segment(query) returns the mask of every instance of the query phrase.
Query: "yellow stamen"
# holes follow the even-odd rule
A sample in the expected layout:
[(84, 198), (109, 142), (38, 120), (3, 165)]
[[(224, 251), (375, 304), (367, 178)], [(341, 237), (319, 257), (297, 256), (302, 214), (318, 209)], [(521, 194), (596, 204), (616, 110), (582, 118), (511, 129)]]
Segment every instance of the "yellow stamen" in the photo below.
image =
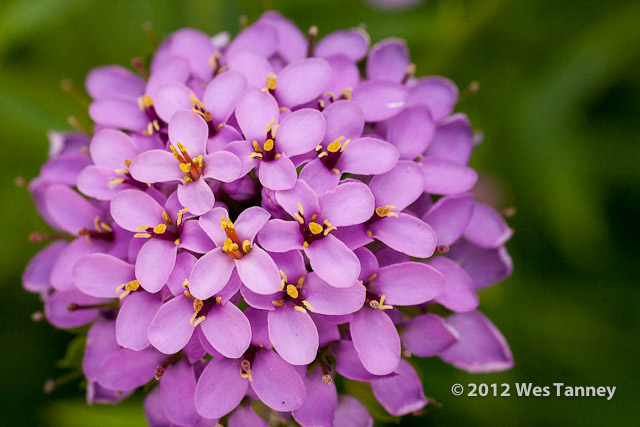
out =
[(121, 291), (121, 290), (125, 290), (119, 296), (120, 300), (126, 296), (130, 293), (137, 290), (138, 289), (140, 285), (138, 281), (136, 279), (125, 284), (123, 284), (117, 287), (116, 290), (117, 293)]
[(384, 310), (385, 309), (392, 309), (394, 308), (390, 305), (385, 305), (384, 303), (386, 296), (384, 295), (383, 294), (380, 298), (380, 309)]
[(111, 178), (109, 181), (109, 185), (112, 187), (116, 185), (124, 182), (124, 178)]
[(100, 226), (101, 224), (102, 228), (108, 232), (112, 232), (114, 230), (109, 225), (102, 221), (100, 221)]
[(318, 158), (322, 158), (328, 156), (328, 153), (324, 151), (322, 151), (322, 152), (318, 154)]
[(201, 316), (191, 324), (195, 327), (197, 326), (205, 320), (206, 320), (206, 316)]
[(296, 287), (299, 289), (303, 287), (306, 277), (306, 276), (302, 275), (304, 276), (300, 276), (297, 282)]
[(272, 303), (274, 306), (279, 307), (283, 306), (284, 302), (284, 300), (273, 300)]
[(179, 238), (178, 237), (175, 241), (174, 239), (174, 243), (176, 246), (180, 244), (181, 242)]
[(316, 221), (318, 215), (316, 214), (318, 213), (314, 213), (311, 218), (311, 221)]
[(353, 89), (351, 88), (346, 88), (341, 91), (341, 97), (347, 100), (351, 100), (352, 96)]
[(366, 230), (366, 234), (370, 237), (372, 237), (372, 232), (370, 230)]
[(310, 303), (309, 303), (305, 300), (306, 301), (302, 301), (302, 303), (309, 311), (314, 312), (314, 310)]
[(301, 224), (305, 223), (304, 222), (304, 220), (300, 214), (301, 213), (295, 213), (294, 216), (298, 221)]
[(276, 136), (277, 131), (280, 126), (280, 124), (276, 125), (271, 129), (271, 131), (272, 137), (275, 138)]
[(187, 173), (189, 173), (191, 169), (191, 164), (189, 163), (180, 163), (179, 166), (182, 172)]
[(168, 225), (172, 225), (173, 223), (173, 222), (169, 216), (164, 210), (162, 213), (162, 215), (163, 221)]
[(309, 247), (309, 243), (305, 241), (304, 243), (303, 241), (303, 247), (305, 248)]
[(176, 144), (178, 148), (183, 154), (187, 153), (187, 151), (186, 147), (183, 146), (180, 142), (176, 142)]
[(154, 233), (157, 234), (163, 234), (166, 230), (167, 227), (166, 224), (157, 224), (153, 229)]
[(132, 159), (125, 159), (124, 162), (125, 166), (128, 168), (130, 167), (132, 163)]
[(241, 371), (240, 376), (243, 378), (250, 380), (248, 381), (253, 381), (251, 373), (251, 370), (246, 371), (242, 370)]
[(349, 144), (351, 140), (349, 139), (345, 141), (342, 145), (340, 149), (340, 152), (343, 152), (346, 148), (348, 144)]
[(151, 107), (153, 104), (152, 98), (150, 96), (146, 95), (144, 95), (143, 98), (143, 103), (145, 107)]
[(249, 161), (251, 161), (256, 158), (261, 159), (263, 158), (263, 155), (259, 153), (253, 152), (249, 155)]
[(343, 137), (341, 137), (335, 140), (327, 146), (327, 149), (328, 151), (333, 153), (338, 152), (339, 148), (340, 150), (341, 143), (345, 138)]
[(377, 273), (374, 273), (372, 274), (368, 277), (367, 282), (371, 282), (373, 280), (377, 277)]
[(265, 151), (271, 151), (274, 147), (274, 143), (273, 139), (269, 139), (264, 143), (263, 147)]
[(255, 139), (252, 144), (253, 147), (255, 152), (260, 153), (262, 152), (262, 150), (259, 145), (259, 144)]
[(182, 224), (183, 220), (183, 215), (189, 211), (189, 209), (188, 208), (184, 208), (179, 210), (177, 216), (176, 221), (176, 225), (179, 226)]
[(129, 174), (129, 171), (130, 170), (122, 168), (124, 169), (115, 169), (115, 171), (116, 173)]
[(289, 108), (285, 107), (281, 107), (280, 106), (279, 111), (285, 111)]
[(242, 249), (245, 254), (248, 254), (251, 250), (251, 242), (248, 240), (244, 240), (242, 244)]
[(332, 171), (332, 172), (338, 175), (340, 175), (340, 173), (341, 173), (339, 169), (335, 168), (334, 168), (330, 170)]
[(292, 298), (297, 298), (299, 294), (297, 289), (296, 286), (290, 284), (286, 286), (286, 293)]
[(277, 81), (275, 73), (271, 72), (267, 77), (266, 80), (267, 88), (270, 90), (275, 90), (277, 85)]
[(185, 183), (193, 182), (193, 178), (190, 176), (185, 176), (184, 179)]
[(189, 286), (189, 282), (188, 278), (185, 278), (185, 279), (182, 284), (182, 287), (188, 288)]
[(151, 228), (151, 226), (149, 225), (143, 225), (139, 227), (135, 230), (138, 231), (143, 231), (149, 228)]
[(234, 243), (230, 238), (226, 238), (224, 242), (224, 246), (222, 248), (223, 252), (227, 253), (228, 252), (234, 252), (238, 250), (239, 248), (238, 244)]
[(307, 310), (305, 308), (298, 306), (294, 306), (294, 308), (295, 310), (303, 313), (307, 313)]
[(95, 217), (94, 220), (94, 227), (98, 232), (102, 232), (102, 230), (100, 226), (100, 221), (99, 217)]
[(297, 206), (299, 210), (299, 213), (302, 215), (304, 215), (303, 207), (302, 207), (301, 203), (298, 203)]
[(271, 130), (275, 123), (275, 119), (272, 119), (268, 124), (266, 128), (266, 132), (269, 132)]
[(180, 155), (173, 145), (170, 145), (169, 148), (171, 149), (172, 153), (176, 159), (181, 160), (181, 156)]
[(281, 154), (276, 154), (274, 157), (275, 160), (279, 159), (281, 156)]
[(193, 108), (195, 109), (196, 107), (197, 106), (204, 110), (205, 108), (204, 104), (198, 99), (194, 93), (191, 93), (190, 96), (190, 101)]
[(135, 235), (134, 233), (134, 238), (150, 238), (151, 236), (151, 234), (147, 233), (136, 233)]
[(312, 233), (316, 235), (322, 233), (323, 231), (323, 227), (317, 223), (315, 222), (310, 222), (309, 224), (309, 228)]
[(284, 271), (280, 269), (279, 272), (281, 276), (283, 281), (286, 282), (288, 282), (288, 279)]
[(329, 234), (332, 230), (336, 230), (337, 228), (338, 227), (332, 226), (327, 228), (326, 228), (323, 233), (325, 236)]
[(323, 147), (322, 146), (320, 143), (319, 146), (318, 144), (315, 148), (315, 151), (321, 151)]
[(377, 215), (381, 217), (398, 217), (397, 213), (391, 211), (397, 209), (396, 206), (392, 205), (387, 205), (385, 206), (381, 206), (376, 208), (375, 210)]
[(191, 293), (187, 290), (184, 290), (184, 295), (188, 298), (192, 299), (194, 298)]

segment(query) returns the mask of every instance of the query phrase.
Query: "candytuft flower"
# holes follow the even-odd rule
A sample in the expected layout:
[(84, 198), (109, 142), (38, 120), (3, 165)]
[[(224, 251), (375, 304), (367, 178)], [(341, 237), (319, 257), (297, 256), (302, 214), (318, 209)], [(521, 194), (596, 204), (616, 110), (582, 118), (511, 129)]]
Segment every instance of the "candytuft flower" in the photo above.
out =
[[(29, 186), (38, 209), (53, 231), (31, 233), (31, 242), (50, 241), (28, 264), (23, 275), (24, 289), (42, 295), (45, 318), (57, 328), (72, 329), (89, 324), (82, 366), (89, 403), (117, 403), (143, 387), (145, 416), (150, 425), (264, 425), (296, 422), (304, 426), (373, 425), (368, 409), (374, 397), (391, 416), (415, 414), (428, 404), (413, 357), (436, 357), (469, 373), (509, 369), (514, 361), (503, 335), (479, 310), (478, 291), (510, 276), (513, 267), (505, 245), (514, 233), (499, 212), (471, 195), (478, 176), (468, 164), (475, 145), (470, 121), (461, 113), (453, 113), (459, 92), (451, 80), (436, 76), (418, 78), (404, 40), (388, 39), (372, 45), (364, 29), (340, 30), (320, 38), (316, 26), (305, 34), (280, 14), (270, 11), (231, 40), (186, 28), (170, 35), (159, 46), (148, 67), (136, 61), (137, 73), (118, 66), (99, 67), (88, 74), (85, 88), (93, 100), (88, 111), (96, 126), (92, 135), (51, 133), (50, 157)], [(354, 381), (370, 383), (373, 397), (348, 394)]]

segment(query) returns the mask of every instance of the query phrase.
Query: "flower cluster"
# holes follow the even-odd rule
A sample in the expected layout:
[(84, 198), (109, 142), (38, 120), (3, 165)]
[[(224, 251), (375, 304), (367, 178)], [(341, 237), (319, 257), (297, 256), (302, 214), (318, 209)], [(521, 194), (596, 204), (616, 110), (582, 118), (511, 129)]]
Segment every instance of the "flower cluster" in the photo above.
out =
[(316, 42), (317, 28), (306, 34), (276, 12), (268, 12), (232, 40), (187, 29), (171, 34), (158, 48), (148, 68), (137, 74), (116, 65), (91, 71), (85, 84), (92, 101), (88, 111), (95, 125), (93, 134), (52, 133), (50, 158), (29, 186), (41, 215), (57, 232), (32, 234), (33, 241), (52, 240), (30, 262), (22, 278), (25, 289), (42, 295), (46, 319), (56, 327), (68, 329), (89, 325), (83, 363), (88, 402), (118, 402), (143, 385), (148, 392), (144, 407), (150, 425), (264, 425), (292, 420), (304, 426), (365, 426), (374, 423), (363, 403), (346, 393), (348, 381), (368, 382), (377, 401), (396, 417), (421, 410), (428, 403), (417, 373), (407, 358), (435, 356), (470, 373), (506, 369), (513, 363), (508, 345), (496, 327), (479, 311), (477, 291), (509, 276), (512, 264), (504, 246), (512, 232), (499, 213), (470, 194), (478, 175), (467, 165), (475, 143), (467, 116), (453, 112), (459, 93), (453, 82), (441, 77), (416, 78), (404, 41), (390, 38), (369, 47), (369, 37), (361, 28), (334, 32)]

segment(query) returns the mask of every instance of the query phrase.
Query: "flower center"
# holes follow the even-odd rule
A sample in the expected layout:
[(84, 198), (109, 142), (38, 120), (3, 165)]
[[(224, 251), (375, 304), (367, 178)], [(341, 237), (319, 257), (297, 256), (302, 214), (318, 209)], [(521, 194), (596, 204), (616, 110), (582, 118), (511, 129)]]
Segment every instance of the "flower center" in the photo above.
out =
[(304, 240), (303, 246), (307, 247), (316, 240), (318, 240), (327, 235), (333, 230), (338, 228), (332, 225), (328, 220), (324, 220), (321, 224), (317, 222), (318, 213), (314, 213), (307, 224), (306, 219), (305, 221), (302, 205), (298, 203), (299, 212), (294, 215), (299, 223), (299, 229), (303, 236)]
[(212, 114), (208, 111), (202, 102), (198, 99), (194, 93), (190, 93), (190, 99), (192, 107), (192, 111), (200, 115), (205, 121), (208, 127), (209, 133), (209, 138), (215, 135), (222, 127), (223, 123), (217, 125), (213, 122), (213, 118)]
[[(371, 292), (367, 291), (364, 305), (376, 309), (386, 310), (387, 309), (393, 309), (393, 306), (384, 304), (386, 297), (384, 294), (379, 296)], [(373, 282), (377, 276), (377, 273), (374, 273), (370, 276), (369, 276), (364, 284), (365, 288), (369, 285), (373, 283)]]
[(292, 302), (295, 310), (306, 313), (307, 310), (314, 311), (312, 307), (308, 302), (304, 300), (304, 296), (302, 290), (306, 277), (305, 275), (300, 276), (295, 284), (289, 283), (286, 275), (283, 270), (279, 270), (281, 277), (281, 285), (280, 292), (284, 292), (281, 299), (272, 301), (272, 304), (277, 307), (280, 307), (284, 305), (286, 301)]
[(222, 229), (224, 230), (227, 236), (222, 247), (222, 251), (232, 259), (240, 259), (251, 251), (251, 242), (247, 240), (242, 241), (235, 230), (233, 222), (228, 218), (222, 216), (221, 225)]
[(349, 144), (350, 139), (345, 140), (345, 136), (341, 136), (328, 145), (325, 151), (323, 145), (318, 145), (315, 150), (318, 152), (318, 158), (322, 159), (323, 162), (328, 169), (335, 173), (339, 175), (341, 172), (335, 167), (341, 155)]
[(147, 95), (145, 95), (138, 98), (138, 105), (141, 111), (145, 113), (149, 121), (146, 130), (142, 133), (147, 136), (153, 135), (154, 133), (159, 132), (167, 128), (167, 123), (162, 120), (158, 115), (154, 107), (152, 98)]
[(167, 213), (163, 211), (162, 214), (163, 222), (154, 226), (148, 225), (142, 225), (136, 229), (137, 233), (134, 234), (134, 238), (156, 238), (174, 242), (176, 245), (180, 245), (180, 233), (183, 223), (183, 215), (189, 210), (186, 208), (179, 210), (175, 223), (174, 223)]
[(169, 145), (174, 156), (179, 162), (180, 169), (185, 175), (184, 180), (186, 183), (195, 181), (201, 177), (205, 165), (203, 159), (203, 155), (193, 158), (188, 154), (186, 149), (180, 142), (176, 142), (179, 150), (178, 152), (173, 145)]
[(274, 126), (276, 119), (272, 119), (266, 127), (266, 137), (265, 141), (262, 145), (256, 140), (252, 141), (254, 152), (249, 155), (250, 161), (256, 158), (266, 161), (270, 161), (278, 159), (281, 155), (276, 153), (275, 147), (276, 141), (276, 135), (279, 124)]
[(91, 244), (91, 239), (94, 238), (105, 240), (113, 240), (114, 236), (112, 227), (108, 224), (103, 221), (97, 216), (94, 220), (94, 230), (90, 230), (86, 228), (80, 228), (78, 231), (78, 236), (84, 236), (88, 244)]

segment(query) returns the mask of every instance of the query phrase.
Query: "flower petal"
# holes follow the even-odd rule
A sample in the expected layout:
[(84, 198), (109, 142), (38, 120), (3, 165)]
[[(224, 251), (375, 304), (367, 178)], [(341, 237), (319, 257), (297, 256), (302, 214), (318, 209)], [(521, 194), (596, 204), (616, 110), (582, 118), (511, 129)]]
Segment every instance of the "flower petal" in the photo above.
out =
[(405, 109), (397, 115), (389, 120), (387, 124), (386, 135), (385, 139), (394, 145), (400, 151), (400, 158), (404, 159), (411, 160), (425, 152), (432, 142), (436, 128), (429, 109), (424, 106), (412, 106)]
[(89, 243), (84, 237), (79, 237), (64, 247), (60, 252), (52, 267), (48, 280), (51, 286), (60, 291), (66, 291), (76, 289), (73, 280), (73, 269), (77, 262), (85, 256), (93, 253), (106, 252), (110, 243), (97, 239), (93, 240)]
[(287, 304), (275, 310), (268, 312), (268, 324), (269, 338), (279, 355), (287, 362), (293, 365), (307, 365), (315, 359), (318, 348), (319, 339), (317, 330), (313, 321), (308, 313), (295, 310), (292, 305)]
[(355, 398), (349, 395), (341, 395), (339, 397), (337, 406), (335, 412), (333, 424), (334, 427), (373, 427), (374, 423), (373, 417), (369, 413), (364, 405)]
[(200, 215), (204, 214), (213, 208), (215, 202), (215, 198), (213, 192), (202, 176), (200, 179), (187, 183), (178, 185), (178, 198), (180, 202), (185, 208), (189, 209), (189, 212), (194, 215)]
[(314, 159), (303, 167), (299, 175), (299, 179), (304, 181), (315, 193), (320, 195), (335, 188), (338, 184), (341, 176), (329, 170), (320, 159)]
[(251, 141), (254, 140), (261, 142), (266, 140), (267, 127), (273, 120), (277, 123), (279, 116), (279, 107), (277, 102), (268, 92), (264, 92), (258, 89), (248, 89), (245, 93), (238, 101), (235, 114), (238, 123), (243, 133), (245, 138)]
[(226, 122), (229, 117), (235, 108), (238, 99), (244, 90), (247, 83), (245, 77), (240, 73), (232, 70), (228, 70), (215, 77), (207, 86), (204, 92), (202, 101), (208, 111), (211, 113), (213, 122), (217, 124)]
[(335, 166), (341, 173), (348, 173), (368, 175), (375, 175), (384, 173), (389, 171), (396, 165), (399, 158), (399, 152), (393, 145), (387, 142), (376, 138), (365, 137), (352, 140), (342, 153)]
[(434, 300), (452, 311), (461, 312), (466, 312), (475, 310), (479, 304), (479, 300), (476, 291), (475, 285), (469, 276), (460, 265), (446, 257), (438, 257), (429, 261), (429, 265), (435, 268), (443, 274), (445, 278), (445, 284), (443, 290)]
[(393, 377), (380, 379), (371, 382), (372, 390), (376, 398), (389, 413), (395, 416), (402, 416), (422, 409), (428, 402), (424, 394), (420, 380), (413, 367), (406, 360), (401, 360), (400, 365), (397, 371), (398, 375)]
[(250, 384), (253, 390), (262, 402), (271, 408), (277, 411), (292, 411), (299, 408), (304, 402), (306, 398), (306, 392), (303, 380), (300, 377), (295, 368), (286, 362), (273, 351), (260, 349), (256, 353), (256, 355), (251, 367), (253, 380)]
[(131, 390), (143, 385), (154, 378), (156, 367), (162, 363), (166, 356), (151, 347), (141, 351), (135, 351), (128, 349), (121, 349), (109, 358), (100, 368), (97, 375), (97, 381), (104, 387), (115, 390)]
[(287, 154), (290, 157), (307, 153), (313, 149), (322, 142), (325, 131), (325, 120), (323, 114), (316, 110), (309, 108), (303, 108), (288, 115), (281, 121), (280, 126), (277, 131), (276, 148)]
[(504, 246), (496, 249), (488, 249), (480, 248), (470, 243), (463, 240), (454, 245), (447, 256), (463, 267), (472, 279), (477, 289), (482, 289), (490, 286), (503, 280), (511, 275), (513, 270), (513, 263), (511, 258)]
[(398, 368), (400, 360), (400, 340), (394, 324), (387, 314), (383, 310), (377, 309), (371, 309), (365, 307), (354, 315), (353, 319), (350, 323), (350, 330), (354, 346), (362, 363), (366, 370), (376, 375), (385, 375), (393, 372)]
[(253, 88), (260, 89), (266, 86), (266, 78), (273, 70), (271, 65), (267, 59), (263, 55), (245, 50), (236, 52), (231, 55), (227, 55), (227, 61), (230, 71), (239, 72), (245, 79), (247, 88)]
[(459, 341), (441, 353), (440, 357), (447, 363), (472, 373), (502, 371), (512, 368), (514, 363), (511, 351), (504, 337), (500, 332), (481, 312), (476, 312), (454, 314), (446, 320), (459, 333)]
[(331, 74), (331, 68), (327, 62), (321, 58), (304, 58), (295, 61), (284, 67), (277, 75), (277, 86), (274, 92), (276, 99), (281, 106), (292, 107), (306, 103), (318, 97), (325, 89), (329, 81)]
[(190, 319), (194, 311), (192, 300), (181, 295), (174, 298), (164, 303), (160, 309), (158, 310), (148, 328), (148, 340), (154, 347), (163, 353), (168, 354), (174, 354), (184, 348), (189, 341), (194, 331), (194, 326), (190, 324)]
[(63, 241), (56, 241), (46, 246), (30, 259), (22, 275), (22, 284), (24, 288), (30, 292), (41, 292), (47, 290), (51, 287), (50, 279), (51, 271), (60, 253), (68, 244)]
[(162, 301), (158, 295), (154, 295), (143, 292), (134, 292), (125, 298), (119, 311), (116, 320), (116, 339), (118, 344), (123, 347), (138, 351), (144, 349), (149, 345), (149, 341), (147, 337), (147, 332), (152, 321), (157, 312), (162, 305)]
[(360, 137), (364, 128), (365, 121), (364, 114), (361, 107), (355, 102), (346, 100), (338, 100), (325, 108), (322, 113), (325, 118), (326, 126), (325, 135), (323, 140), (326, 145), (341, 137), (353, 140)]
[(95, 122), (105, 127), (129, 131), (140, 132), (147, 128), (148, 120), (147, 116), (139, 109), (137, 103), (130, 100), (118, 99), (100, 99), (91, 103), (89, 107), (89, 116)]
[(205, 336), (212, 346), (219, 352), (226, 357), (234, 359), (241, 357), (248, 348), (251, 341), (251, 326), (248, 320), (241, 310), (236, 307), (233, 303), (228, 302), (224, 304), (216, 304), (206, 315), (206, 319), (201, 324), (201, 328)]
[(350, 288), (356, 283), (360, 272), (360, 265), (357, 257), (347, 246), (334, 236), (330, 234), (314, 242), (308, 247), (303, 249), (309, 259), (312, 268), (318, 275), (330, 285), (339, 288)]
[(372, 47), (367, 59), (366, 67), (368, 80), (383, 80), (395, 82), (402, 82), (406, 74), (407, 68), (410, 64), (409, 53), (405, 41), (397, 38), (389, 38), (377, 43)]
[(93, 137), (90, 144), (90, 150), (91, 158), (96, 165), (102, 166), (113, 169), (119, 169), (125, 167), (124, 159), (133, 159), (140, 151), (131, 138), (123, 132), (112, 129), (104, 129), (97, 132)]
[(218, 151), (204, 156), (203, 160), (205, 164), (204, 173), (204, 177), (214, 179), (223, 182), (230, 182), (240, 177), (241, 169), (242, 165), (240, 159), (233, 153), (225, 151)]
[(135, 265), (135, 274), (138, 281), (143, 288), (148, 292), (155, 293), (161, 290), (166, 283), (174, 267), (177, 253), (177, 245), (173, 242), (165, 240), (150, 238), (142, 247), (138, 254)]
[(271, 215), (263, 208), (256, 206), (252, 206), (242, 211), (236, 220), (234, 226), (238, 233), (239, 237), (243, 240), (249, 240), (252, 244), (255, 237), (267, 222)]
[(126, 230), (134, 232), (141, 226), (146, 225), (153, 227), (163, 222), (162, 217), (163, 208), (155, 199), (145, 192), (131, 189), (121, 191), (110, 203), (111, 215), (116, 223)]
[(318, 365), (315, 369), (308, 373), (304, 381), (307, 393), (307, 397), (303, 405), (292, 413), (295, 420), (302, 425), (317, 426), (333, 426), (334, 413), (337, 405), (337, 393), (335, 383), (327, 384), (323, 381), (323, 375), (322, 368)]
[(131, 176), (136, 180), (143, 183), (149, 183), (175, 181), (182, 181), (185, 175), (179, 168), (179, 163), (172, 154), (165, 150), (160, 150), (156, 149), (147, 151), (140, 154), (134, 158), (131, 164), (130, 169)]
[(466, 194), (445, 196), (436, 202), (427, 212), (422, 218), (427, 223), (431, 226), (436, 234), (438, 244), (450, 246), (457, 241), (464, 231), (472, 217), (475, 205), (475, 199), (473, 195), (464, 193)]
[(380, 378), (382, 377), (372, 373), (365, 369), (357, 352), (352, 342), (348, 340), (340, 340), (332, 345), (332, 352), (336, 359), (336, 370), (338, 373), (346, 378), (357, 381), (369, 381)]
[(385, 303), (392, 305), (408, 306), (421, 304), (431, 300), (441, 293), (445, 284), (445, 279), (443, 275), (433, 267), (422, 263), (414, 262), (406, 262), (380, 268), (373, 282), (372, 287), (379, 295), (386, 295)]
[(115, 65), (109, 65), (95, 68), (89, 72), (85, 81), (85, 87), (89, 95), (94, 99), (111, 98), (130, 99), (134, 101), (144, 93), (144, 82), (141, 78), (131, 71), (121, 66)]
[(209, 132), (207, 124), (202, 117), (193, 111), (179, 111), (172, 115), (168, 125), (168, 131), (169, 139), (174, 146), (176, 150), (180, 151), (177, 142), (181, 143), (186, 149), (190, 157), (195, 158), (205, 153), (205, 148)]
[(361, 107), (364, 113), (364, 117), (367, 122), (375, 122), (388, 119), (399, 113), (404, 106), (407, 98), (407, 90), (402, 84), (398, 83), (382, 81), (371, 81), (360, 84), (353, 92), (351, 99)]
[(407, 102), (407, 106), (416, 105), (425, 105), (431, 110), (433, 119), (436, 121), (443, 118), (451, 113), (458, 99), (459, 92), (456, 86), (451, 80), (438, 76), (423, 77), (410, 87)]
[(286, 190), (290, 189), (295, 185), (297, 178), (297, 173), (294, 165), (287, 155), (283, 153), (279, 158), (271, 161), (262, 161), (260, 165), (259, 174), (260, 183), (265, 187), (272, 190)]
[(245, 315), (251, 323), (251, 346), (269, 349), (273, 348), (268, 336), (268, 323), (267, 316), (268, 318), (267, 311), (255, 309), (251, 307), (247, 307), (244, 312)]
[(355, 282), (351, 287), (345, 288), (337, 288), (329, 285), (314, 273), (310, 273), (307, 277), (303, 287), (304, 298), (313, 308), (314, 313), (330, 315), (343, 315), (356, 312), (364, 305), (366, 293), (364, 287), (360, 282)]
[(429, 257), (434, 253), (436, 245), (436, 236), (431, 227), (421, 220), (410, 215), (402, 212), (396, 217), (384, 217), (371, 224), (368, 228), (372, 233), (373, 237), (381, 241), (390, 247), (398, 251), (414, 257), (425, 258)]
[(423, 192), (424, 184), (424, 180), (422, 172), (418, 165), (414, 161), (400, 160), (393, 169), (383, 174), (374, 176), (369, 183), (369, 187), (375, 198), (376, 207), (391, 205), (389, 206), (395, 206), (396, 211), (401, 211), (418, 199)]
[(45, 205), (48, 212), (55, 222), (57, 226), (73, 235), (77, 235), (80, 229), (94, 230), (94, 218), (102, 218), (103, 216), (100, 210), (74, 190), (64, 185), (51, 185), (45, 191)]
[(319, 41), (314, 50), (313, 55), (319, 57), (330, 57), (339, 54), (345, 55), (354, 61), (358, 61), (366, 56), (370, 41), (369, 35), (363, 29), (354, 29), (350, 30), (343, 30), (332, 32)]
[(375, 205), (375, 201), (373, 195), (366, 184), (359, 182), (348, 182), (337, 186), (335, 189), (320, 196), (319, 201), (322, 214), (322, 217), (330, 221), (332, 225), (339, 227), (363, 223), (371, 217), (374, 211)]
[(277, 292), (280, 287), (280, 277), (277, 266), (270, 256), (262, 249), (254, 245), (249, 253), (245, 255), (242, 259), (235, 261), (239, 276), (245, 286), (257, 293), (262, 294), (271, 294)]
[(94, 381), (97, 373), (100, 367), (109, 357), (117, 352), (120, 348), (116, 341), (115, 322), (111, 320), (102, 320), (94, 323), (89, 329), (87, 333), (87, 339), (82, 360), (82, 370), (88, 381)]
[(272, 219), (267, 222), (259, 233), (258, 238), (261, 246), (271, 252), (286, 252), (291, 250), (302, 249), (303, 239), (296, 221), (288, 221), (277, 219)]
[(477, 246), (485, 248), (496, 248), (503, 245), (513, 235), (513, 230), (507, 224), (503, 217), (493, 208), (486, 204), (478, 202), (473, 210), (473, 214), (463, 234), (466, 240)]
[(196, 411), (194, 397), (196, 386), (196, 378), (193, 366), (188, 361), (183, 359), (174, 365), (167, 368), (160, 381), (160, 386), (163, 409), (168, 419), (173, 423), (180, 425), (194, 425), (200, 420), (200, 416)]
[(154, 108), (157, 114), (164, 122), (169, 123), (176, 112), (183, 111), (191, 111), (192, 108), (190, 98), (192, 90), (184, 84), (179, 82), (169, 82), (158, 87), (158, 89), (151, 95), (154, 102)]
[(63, 329), (76, 328), (90, 323), (96, 319), (99, 314), (99, 310), (95, 309), (86, 309), (71, 311), (68, 310), (69, 305), (73, 303), (80, 305), (91, 305), (104, 303), (106, 300), (93, 297), (76, 290), (70, 291), (56, 291), (46, 297), (44, 308), (44, 313), (47, 321), (55, 327)]
[(288, 190), (281, 190), (276, 192), (276, 200), (281, 207), (293, 218), (299, 210), (299, 203), (303, 209), (304, 218), (309, 218), (315, 213), (320, 213), (320, 208), (318, 199), (315, 193), (307, 183), (299, 179), (296, 183), (294, 187)]
[(194, 266), (189, 278), (189, 290), (192, 295), (199, 299), (204, 300), (211, 297), (225, 287), (235, 267), (234, 261), (220, 250), (213, 250), (200, 258)]
[(414, 317), (404, 324), (404, 331), (401, 335), (401, 340), (404, 347), (412, 353), (421, 357), (429, 357), (437, 355), (458, 341), (458, 334), (454, 328), (448, 325), (444, 319), (434, 314), (427, 313)]
[(459, 113), (446, 117), (439, 122), (427, 153), (429, 155), (435, 155), (465, 165), (469, 162), (474, 145), (473, 134), (469, 120), (464, 114)]
[(227, 414), (237, 407), (246, 394), (250, 382), (240, 376), (241, 369), (240, 360), (232, 360), (224, 358), (220, 359), (215, 358), (209, 361), (209, 362), (198, 380), (195, 393), (195, 403), (198, 413), (205, 418), (219, 418)]
[(134, 278), (134, 266), (110, 255), (99, 253), (86, 255), (76, 263), (73, 269), (73, 281), (76, 287), (87, 295), (104, 298), (114, 298), (118, 296), (116, 288), (133, 280)]

